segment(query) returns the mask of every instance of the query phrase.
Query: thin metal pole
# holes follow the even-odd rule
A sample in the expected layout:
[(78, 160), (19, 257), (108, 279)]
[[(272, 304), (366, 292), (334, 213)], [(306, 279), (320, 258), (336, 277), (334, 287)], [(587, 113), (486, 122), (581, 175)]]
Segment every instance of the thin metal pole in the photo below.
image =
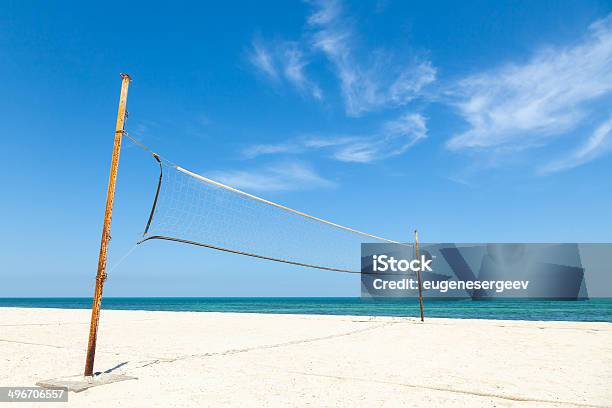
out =
[[(417, 272), (418, 285), (419, 293), (420, 317), (422, 322), (424, 322), (423, 300), (422, 295), (422, 288), (421, 271), (420, 268)], [(415, 256), (418, 260), (419, 256), (419, 243), (418, 232), (415, 228), (414, 234), (415, 242)]]
[(95, 356), (98, 327), (103, 288), (104, 282), (106, 278), (106, 266), (109, 240), (111, 239), (110, 235), (110, 231), (116, 183), (122, 138), (126, 115), (126, 108), (129, 84), (131, 80), (130, 76), (126, 74), (121, 74), (122, 82), (114, 142), (106, 202), (103, 228), (100, 249), (96, 278), (96, 282), (92, 307), (91, 319), (88, 344), (84, 374), (86, 376), (92, 376)]

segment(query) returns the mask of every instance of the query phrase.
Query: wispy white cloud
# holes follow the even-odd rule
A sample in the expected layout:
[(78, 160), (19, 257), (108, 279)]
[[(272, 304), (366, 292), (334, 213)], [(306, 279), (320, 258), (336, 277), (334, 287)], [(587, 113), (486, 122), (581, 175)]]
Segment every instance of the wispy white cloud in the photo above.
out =
[(314, 98), (319, 100), (323, 98), (322, 92), (319, 86), (307, 77), (305, 73), (304, 68), (307, 64), (303, 53), (296, 43), (289, 43), (284, 46), (283, 54), (285, 58), (284, 69), (285, 78), (298, 88), (301, 91), (309, 94)]
[(427, 133), (425, 118), (419, 114), (407, 114), (395, 120), (385, 123), (379, 133), (367, 138), (351, 142), (341, 146), (335, 151), (333, 156), (340, 161), (366, 163), (384, 159), (402, 154), (420, 140), (425, 138)]
[[(299, 154), (316, 151), (332, 159), (344, 162), (368, 163), (402, 154), (417, 142), (427, 136), (426, 118), (419, 113), (410, 113), (397, 117), (397, 109), (421, 95), (423, 88), (435, 80), (437, 71), (428, 60), (413, 58), (397, 59), (393, 53), (380, 49), (364, 50), (340, 0), (307, 0), (313, 9), (307, 20), (306, 28), (299, 41), (283, 41), (265, 45), (260, 41), (253, 42), (250, 60), (257, 69), (276, 82), (290, 84), (301, 92), (317, 99), (323, 99), (323, 94), (317, 82), (307, 75), (306, 69), (317, 56), (322, 56), (331, 64), (333, 73), (338, 80), (345, 112), (348, 116), (357, 117), (373, 111), (392, 110), (397, 119), (381, 121), (372, 131), (355, 134), (344, 134), (336, 133), (306, 136), (271, 144), (260, 144), (247, 147), (243, 151), (244, 157), (253, 158), (264, 155), (283, 154)], [(248, 180), (250, 174), (234, 174)]]
[(429, 61), (413, 59), (406, 61), (398, 61), (389, 53), (382, 50), (374, 50), (359, 59), (356, 55), (356, 36), (350, 24), (342, 15), (342, 4), (338, 1), (313, 1), (314, 11), (307, 20), (312, 31), (311, 42), (314, 49), (323, 53), (331, 63), (340, 81), (341, 90), (344, 98), (346, 113), (350, 116), (359, 116), (367, 112), (408, 103), (419, 95), (423, 87), (435, 80), (436, 70)]
[(248, 58), (251, 63), (258, 71), (262, 73), (266, 76), (272, 79), (278, 79), (278, 73), (275, 66), (272, 55), (270, 51), (262, 42), (258, 40), (254, 40), (252, 44), (252, 48), (248, 54)]
[(539, 174), (548, 174), (577, 167), (590, 161), (612, 150), (612, 116), (606, 121), (599, 125), (587, 140), (567, 157), (553, 161), (543, 166), (539, 170)]
[(269, 166), (256, 169), (220, 171), (209, 173), (211, 178), (220, 182), (236, 188), (242, 189), (248, 192), (272, 192), (285, 191), (308, 190), (320, 188), (330, 188), (335, 187), (335, 183), (322, 177), (309, 164), (299, 161), (286, 161)]
[(269, 144), (259, 144), (246, 147), (242, 152), (243, 155), (248, 158), (253, 158), (264, 155), (277, 154), (298, 153), (302, 152), (304, 148), (301, 144), (290, 142), (285, 143)]
[(243, 151), (244, 155), (250, 158), (271, 154), (294, 154), (317, 150), (321, 150), (327, 153), (329, 157), (339, 161), (350, 162), (368, 163), (402, 154), (420, 140), (427, 136), (426, 120), (421, 114), (406, 114), (397, 119), (384, 123), (380, 129), (368, 135), (342, 135), (310, 136), (279, 144), (261, 144), (248, 147)]
[(319, 100), (323, 98), (323, 94), (318, 84), (309, 78), (305, 71), (308, 61), (299, 44), (295, 42), (286, 42), (271, 44), (266, 44), (261, 40), (256, 39), (252, 43), (251, 49), (248, 53), (248, 59), (255, 68), (259, 72), (269, 79), (276, 81), (283, 79), (289, 83), (297, 89), (303, 94), (307, 95)]
[(570, 46), (548, 48), (537, 52), (526, 64), (509, 64), (493, 70), (468, 77), (461, 81), (453, 93), (456, 109), (470, 126), (465, 132), (454, 135), (446, 145), (451, 149), (476, 149), (490, 151), (514, 151), (547, 144), (557, 137), (576, 129), (591, 112), (590, 104), (599, 98), (612, 92), (612, 15), (592, 24), (583, 38)]
[(340, 15), (342, 11), (342, 5), (340, 0), (313, 0), (308, 3), (314, 6), (315, 10), (308, 18), (307, 22), (311, 25), (326, 25), (331, 23), (335, 21)]
[(269, 78), (275, 80), (282, 78), (291, 84), (302, 93), (319, 100), (323, 99), (323, 93), (318, 83), (309, 77), (305, 70), (314, 54), (321, 53), (329, 60), (338, 79), (347, 115), (355, 117), (373, 111), (404, 105), (421, 95), (422, 88), (436, 80), (436, 70), (428, 60), (413, 58), (398, 59), (390, 52), (380, 49), (374, 49), (362, 54), (355, 52), (359, 47), (357, 36), (348, 20), (343, 14), (342, 3), (338, 0), (310, 1), (313, 11), (307, 19), (307, 29), (302, 40), (280, 42), (266, 45), (260, 40), (253, 41), (249, 59), (255, 68)]

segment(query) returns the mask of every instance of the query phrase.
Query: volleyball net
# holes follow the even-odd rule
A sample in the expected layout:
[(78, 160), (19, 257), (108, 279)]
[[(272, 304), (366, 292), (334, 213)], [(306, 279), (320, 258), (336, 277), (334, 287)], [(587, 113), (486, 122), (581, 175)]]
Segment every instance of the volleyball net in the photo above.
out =
[(159, 164), (160, 174), (154, 200), (141, 243), (150, 240), (164, 240), (193, 245), (278, 262), (326, 270), (360, 274), (361, 244), (374, 242), (395, 243), (399, 242), (332, 222), (240, 190), (193, 172), (162, 158), (129, 134), (124, 133), (132, 142), (150, 152)]

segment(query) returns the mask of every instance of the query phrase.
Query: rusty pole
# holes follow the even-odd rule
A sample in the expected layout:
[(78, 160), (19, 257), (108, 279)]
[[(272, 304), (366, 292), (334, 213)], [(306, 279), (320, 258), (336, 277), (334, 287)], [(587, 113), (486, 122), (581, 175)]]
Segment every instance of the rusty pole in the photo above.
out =
[[(424, 322), (423, 300), (422, 295), (422, 288), (421, 271), (420, 268), (417, 272), (418, 285), (419, 293), (420, 317), (422, 322)], [(418, 232), (415, 228), (414, 234), (415, 240), (415, 258), (418, 259), (419, 257), (419, 247)]]
[(116, 182), (122, 138), (126, 115), (126, 109), (128, 90), (131, 79), (128, 74), (121, 74), (122, 82), (114, 142), (106, 202), (103, 228), (100, 249), (96, 278), (96, 282), (93, 301), (87, 353), (84, 375), (88, 377), (93, 376), (93, 370), (97, 337), (99, 319), (103, 288), (103, 285), (106, 278), (106, 268), (108, 245), (110, 238), (110, 230), (114, 200)]

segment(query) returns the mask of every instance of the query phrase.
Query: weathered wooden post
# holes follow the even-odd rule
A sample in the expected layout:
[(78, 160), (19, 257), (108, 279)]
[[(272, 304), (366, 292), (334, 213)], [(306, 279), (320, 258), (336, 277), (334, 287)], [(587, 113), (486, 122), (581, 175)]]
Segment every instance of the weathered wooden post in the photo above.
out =
[(113, 150), (107, 194), (103, 228), (100, 249), (95, 288), (92, 308), (90, 328), (84, 375), (87, 377), (92, 377), (95, 355), (98, 327), (103, 288), (104, 282), (106, 278), (106, 265), (107, 261), (108, 245), (110, 238), (110, 230), (114, 200), (116, 181), (118, 169), (121, 145), (126, 115), (126, 108), (129, 84), (131, 80), (129, 74), (121, 74), (122, 82), (114, 140), (114, 146)]

